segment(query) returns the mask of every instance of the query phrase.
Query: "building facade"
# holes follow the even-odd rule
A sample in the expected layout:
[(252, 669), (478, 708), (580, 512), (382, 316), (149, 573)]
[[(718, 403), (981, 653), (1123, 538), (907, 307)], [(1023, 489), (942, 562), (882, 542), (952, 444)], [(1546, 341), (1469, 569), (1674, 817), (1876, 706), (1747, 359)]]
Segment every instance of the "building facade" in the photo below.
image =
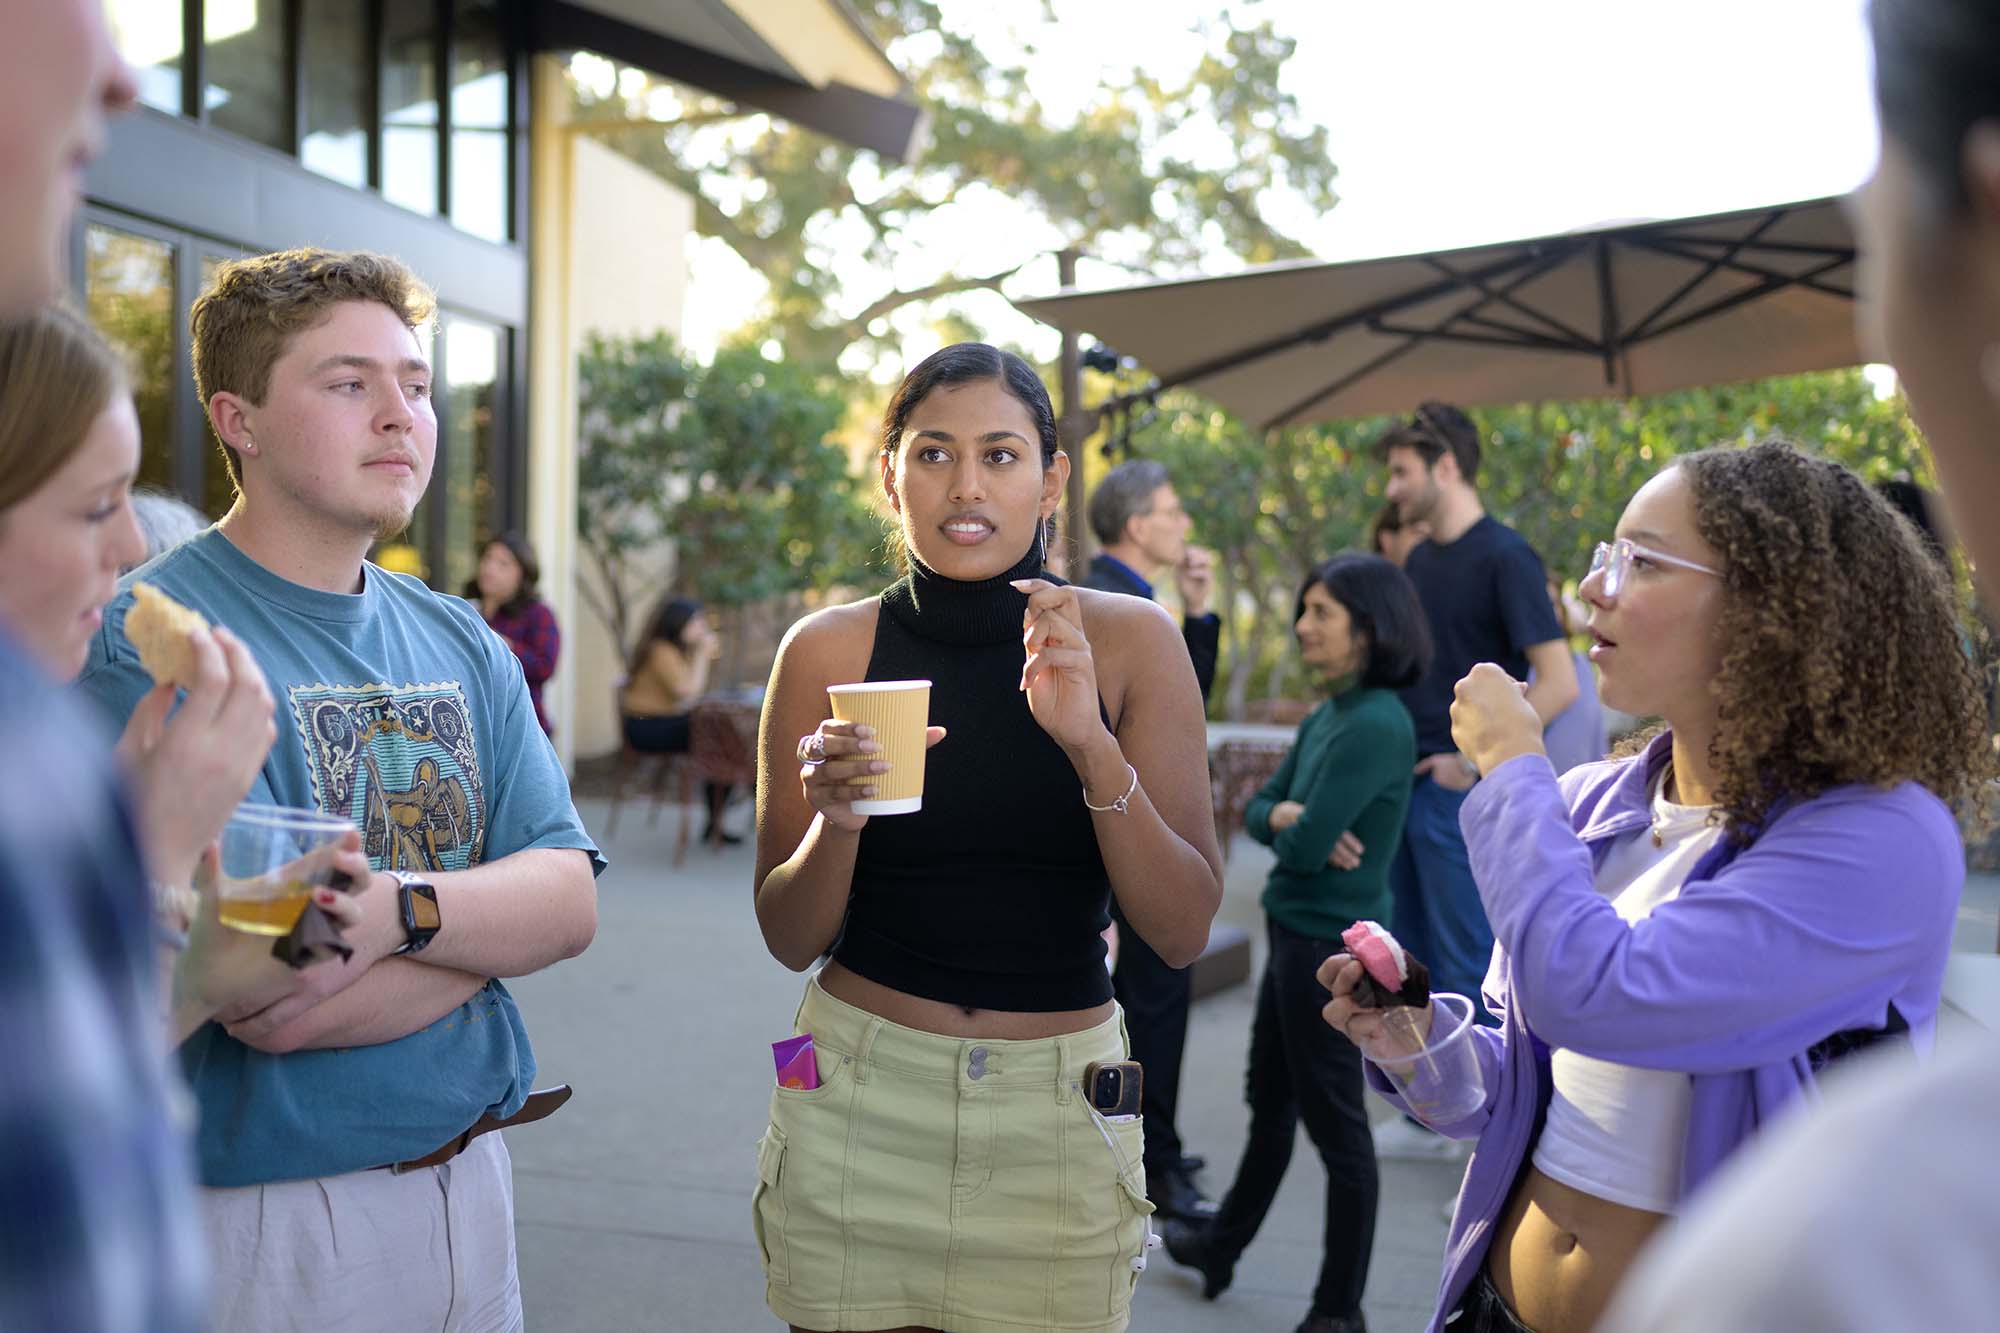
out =
[[(107, 151), (91, 168), (70, 257), (76, 300), (132, 360), (144, 447), (139, 484), (177, 495), (218, 518), (234, 497), (192, 381), (186, 311), (216, 264), (236, 256), (303, 245), (377, 250), (399, 256), (438, 290), (441, 316), (431, 346), (440, 434), (434, 482), (408, 534), (379, 557), (455, 592), (472, 576), (481, 542), (503, 529), (525, 530), (543, 554), (543, 589), (567, 629), (574, 618), (575, 351), (591, 330), (624, 333), (679, 327), (691, 206), (667, 186), (620, 175), (562, 124), (559, 53), (590, 50), (899, 158), (914, 152), (923, 128), (907, 88), (840, 0), (104, 0), (123, 52), (139, 74), (141, 108), (115, 124)], [(580, 690), (572, 669), (550, 684), (565, 757)], [(607, 211), (650, 239), (646, 252), (594, 242)], [(584, 707), (597, 707), (598, 682), (582, 682)]]

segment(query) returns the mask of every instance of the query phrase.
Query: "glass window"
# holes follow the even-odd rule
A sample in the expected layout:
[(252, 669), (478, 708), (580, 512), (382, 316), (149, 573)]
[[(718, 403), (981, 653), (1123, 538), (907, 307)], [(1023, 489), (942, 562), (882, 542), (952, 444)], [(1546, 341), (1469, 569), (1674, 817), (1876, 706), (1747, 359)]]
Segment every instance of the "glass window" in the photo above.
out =
[(301, 163), (311, 170), (360, 189), (368, 185), (368, 134), (374, 113), (368, 102), (370, 65), (368, 6), (355, 0), (304, 0), (301, 9), (301, 44), (303, 122), (299, 153)]
[(498, 505), (501, 359), (503, 352), (502, 332), (496, 325), (452, 315), (446, 321), (440, 386), (443, 398), (438, 471), (432, 487), (443, 491), (440, 504), (444, 540), (442, 589), (459, 591), (475, 574), (479, 542), (495, 533), (500, 520)]
[(437, 38), (433, 9), (428, 4), (386, 5), (384, 12), (384, 54), (382, 68), (382, 194), (392, 202), (423, 213), (434, 214), (439, 211), (438, 154)]
[(177, 115), (184, 110), (182, 92), (183, 0), (109, 0), (105, 10), (115, 44), (136, 73), (140, 102)]
[(457, 0), (452, 67), (451, 114), (450, 216), (455, 225), (475, 235), (500, 242), (509, 235), (508, 190), (510, 160), (508, 127), (510, 83), (495, 0)]
[(204, 102), (210, 124), (282, 151), (292, 152), (293, 127), (290, 123), (289, 56), (285, 0), (204, 0), (203, 19), (205, 89)]
[(141, 464), (137, 479), (139, 485), (165, 491), (174, 491), (173, 394), (178, 362), (176, 356), (175, 247), (169, 242), (93, 222), (86, 228), (84, 300), (89, 319), (129, 359), (142, 442)]

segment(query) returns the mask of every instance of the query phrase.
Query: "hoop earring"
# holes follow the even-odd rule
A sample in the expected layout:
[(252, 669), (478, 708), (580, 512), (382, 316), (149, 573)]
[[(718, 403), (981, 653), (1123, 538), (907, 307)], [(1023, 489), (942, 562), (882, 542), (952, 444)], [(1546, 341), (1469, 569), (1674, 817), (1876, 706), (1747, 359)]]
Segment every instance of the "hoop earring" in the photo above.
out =
[(1045, 565), (1047, 558), (1046, 534), (1049, 520), (1045, 517), (1040, 517), (1037, 523), (1037, 535), (1036, 544), (1038, 564)]

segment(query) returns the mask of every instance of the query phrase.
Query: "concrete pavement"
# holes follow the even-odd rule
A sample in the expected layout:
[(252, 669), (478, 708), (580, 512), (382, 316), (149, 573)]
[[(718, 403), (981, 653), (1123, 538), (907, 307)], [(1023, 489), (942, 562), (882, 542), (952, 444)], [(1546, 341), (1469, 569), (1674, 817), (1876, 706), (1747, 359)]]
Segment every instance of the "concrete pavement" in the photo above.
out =
[[(788, 1034), (803, 981), (767, 956), (751, 913), (751, 857), (748, 845), (713, 853), (697, 846), (679, 871), (670, 865), (677, 810), (669, 806), (649, 829), (644, 800), (628, 804), (600, 888), (600, 929), (585, 956), (514, 984), (541, 1060), (539, 1084), (572, 1081), (576, 1099), (553, 1120), (507, 1135), (515, 1167), (519, 1261), (528, 1325), (539, 1333), (766, 1333), (779, 1327), (765, 1309), (748, 1211), (756, 1142), (764, 1129), (771, 1077), (769, 1043)], [(1157, 1252), (1138, 1289), (1132, 1328), (1140, 1333), (1227, 1329), (1234, 1333), (1289, 1333), (1305, 1312), (1317, 1268), (1323, 1172), (1304, 1135), (1266, 1226), (1239, 1265), (1234, 1286), (1214, 1304), (1200, 1299), (1198, 1279)], [(1385, 1161), (1375, 1249), (1364, 1309), (1375, 1333), (1420, 1329), (1430, 1312), (1458, 1163)], [(1225, 1189), (1248, 1118), (1240, 1094), (1253, 995), (1246, 984), (1201, 1000), (1192, 1011), (1180, 1125), (1190, 1150), (1207, 1154), (1209, 1193)], [(1255, 903), (1269, 863), (1265, 850), (1239, 836), (1233, 849), (1220, 919), (1250, 929), (1261, 968), (1261, 918)], [(1990, 952), (2000, 914), (2000, 878), (1976, 875), (1968, 883), (1958, 948)], [(579, 805), (590, 828), (603, 827), (604, 802)]]
[[(600, 929), (584, 957), (513, 984), (539, 1054), (541, 1086), (569, 1080), (577, 1096), (556, 1118), (507, 1135), (514, 1162), (520, 1271), (529, 1328), (570, 1333), (766, 1333), (780, 1327), (766, 1309), (748, 1211), (756, 1143), (764, 1128), (771, 1077), (769, 1042), (787, 1035), (804, 980), (768, 957), (751, 914), (751, 857), (748, 845), (713, 853), (697, 846), (679, 871), (670, 865), (677, 810), (669, 805), (650, 829), (644, 801), (632, 801), (607, 852), (614, 864), (600, 882)], [(1234, 1285), (1215, 1303), (1201, 1300), (1197, 1277), (1156, 1252), (1139, 1286), (1132, 1328), (1147, 1333), (1230, 1328), (1233, 1333), (1290, 1333), (1306, 1311), (1317, 1269), (1324, 1173), (1304, 1136), (1264, 1230), (1239, 1264)], [(1365, 1312), (1378, 1333), (1421, 1327), (1430, 1310), (1445, 1229), (1442, 1212), (1457, 1184), (1457, 1163), (1383, 1162), (1381, 1207)], [(1204, 1181), (1212, 1194), (1225, 1188), (1248, 1120), (1240, 1095), (1253, 994), (1244, 984), (1201, 1000), (1193, 1010), (1182, 1094), (1182, 1137), (1211, 1160)], [(1268, 864), (1264, 850), (1241, 838), (1232, 852), (1222, 919), (1263, 933), (1256, 901)], [(589, 827), (602, 829), (605, 805), (588, 799), (579, 805)]]

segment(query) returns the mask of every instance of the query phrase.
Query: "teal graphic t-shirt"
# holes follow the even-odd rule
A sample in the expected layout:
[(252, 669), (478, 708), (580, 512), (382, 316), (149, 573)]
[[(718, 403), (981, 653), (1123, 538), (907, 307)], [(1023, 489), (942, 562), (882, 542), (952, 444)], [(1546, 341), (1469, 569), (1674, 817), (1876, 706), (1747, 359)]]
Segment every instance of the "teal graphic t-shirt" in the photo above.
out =
[[(360, 594), (325, 593), (286, 581), (245, 556), (214, 528), (127, 575), (95, 638), (79, 686), (122, 723), (152, 684), (122, 630), (132, 582), (143, 579), (237, 635), (257, 658), (276, 699), (277, 738), (248, 800), (346, 814), (362, 831), (365, 850), (376, 869), (453, 872), (533, 848), (580, 848), (604, 866), (574, 810), (565, 773), (537, 720), (517, 660), (467, 601), (439, 595), (415, 579), (366, 565)], [(182, 1045), (182, 1063), (199, 1105), (198, 1149), (204, 1184), (230, 1186), (331, 1175), (424, 1156), (460, 1134), (484, 1114), (512, 1115), (531, 1089), (535, 1060), (515, 1001), (496, 980), (460, 1008), (417, 1033), (380, 1045), (271, 1055), (252, 1050), (210, 1022)]]

